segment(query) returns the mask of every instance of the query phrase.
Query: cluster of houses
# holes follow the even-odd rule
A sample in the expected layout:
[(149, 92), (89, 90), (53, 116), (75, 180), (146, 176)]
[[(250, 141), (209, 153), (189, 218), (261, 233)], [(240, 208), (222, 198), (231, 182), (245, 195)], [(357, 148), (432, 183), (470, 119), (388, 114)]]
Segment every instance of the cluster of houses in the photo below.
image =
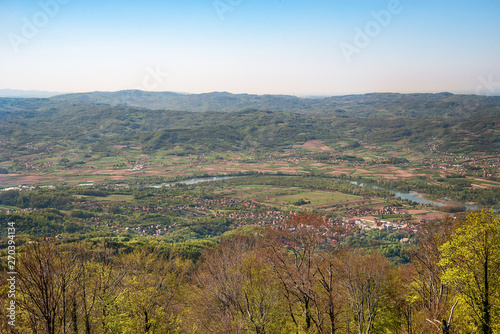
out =
[(164, 234), (169, 229), (175, 228), (177, 225), (177, 223), (176, 223), (166, 226), (158, 225), (160, 224), (154, 225), (143, 226), (131, 227), (127, 227), (119, 229), (120, 225), (118, 224), (115, 226), (109, 226), (116, 229), (113, 230), (114, 233), (127, 232), (135, 231), (141, 235), (145, 236), (149, 236), (158, 237)]
[(462, 155), (456, 155), (452, 153), (444, 153), (438, 158), (429, 159), (428, 167), (432, 169), (439, 169), (446, 173), (450, 173), (461, 174), (461, 175), (470, 173), (470, 167), (474, 167), (477, 176), (487, 177), (493, 177), (495, 169), (498, 173), (498, 169), (500, 166), (500, 159), (497, 157), (483, 157), (485, 158), (470, 157)]
[[(172, 211), (187, 210), (192, 211), (225, 210), (229, 209), (233, 210), (242, 209), (260, 209), (259, 205), (253, 202), (245, 200), (229, 199), (225, 198), (217, 199), (203, 199), (186, 197), (185, 199), (190, 201), (191, 203), (183, 205), (167, 206), (160, 206), (152, 205), (148, 206), (138, 205), (128, 205), (124, 203), (120, 203), (104, 201), (100, 202), (75, 202), (82, 208), (88, 209), (93, 208), (114, 208), (118, 207), (135, 211), (151, 212)], [(174, 196), (169, 196), (169, 198), (179, 200), (179, 199)]]
[(346, 218), (343, 221), (344, 226), (356, 226), (363, 230), (377, 229), (384, 230), (396, 230), (404, 228), (405, 229), (408, 227), (407, 224), (403, 224), (389, 221), (379, 220), (376, 217), (367, 216), (363, 217)]
[(133, 169), (129, 170), (132, 171), (139, 171), (144, 169), (147, 168), (147, 165), (143, 164), (139, 164), (135, 165)]
[(25, 160), (13, 160), (14, 164), (15, 167), (19, 167), (16, 169), (20, 169), (23, 171), (40, 171), (53, 167), (53, 162), (49, 161), (50, 162), (37, 162), (35, 163), (32, 159), (29, 159)]
[(279, 211), (268, 210), (268, 211), (258, 213), (256, 212), (250, 212), (238, 211), (227, 213), (224, 212), (216, 213), (215, 216), (224, 217), (228, 219), (232, 220), (232, 227), (240, 227), (251, 224), (260, 225), (258, 226), (276, 225), (288, 220), (293, 213), (292, 212), (286, 213)]
[(39, 210), (36, 208), (25, 208), (20, 210), (8, 209), (7, 208), (6, 213), (24, 213)]
[(0, 191), (20, 190), (32, 190), (38, 187), (41, 188), (49, 188), (51, 189), (55, 187), (52, 185), (41, 186), (27, 185), (17, 185), (19, 186), (4, 188), (0, 189)]
[(403, 207), (395, 206), (384, 206), (386, 207), (378, 208), (362, 208), (364, 209), (357, 208), (349, 209), (345, 211), (345, 215), (346, 214), (350, 216), (363, 216), (380, 215), (384, 215), (403, 214), (407, 212), (401, 208)]

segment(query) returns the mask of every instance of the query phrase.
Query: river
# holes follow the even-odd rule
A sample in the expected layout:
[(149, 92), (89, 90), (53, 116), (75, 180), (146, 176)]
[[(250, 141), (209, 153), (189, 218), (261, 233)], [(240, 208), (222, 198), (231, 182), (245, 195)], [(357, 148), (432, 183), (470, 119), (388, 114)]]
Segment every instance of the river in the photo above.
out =
[(237, 176), (219, 176), (217, 177), (213, 177), (195, 178), (181, 181), (177, 181), (169, 183), (165, 183), (156, 185), (152, 185), (148, 187), (157, 188), (168, 187), (172, 186), (176, 184), (187, 184), (187, 185), (200, 183), (204, 182), (217, 181), (234, 178)]
[[(344, 179), (333, 178), (334, 180), (347, 182), (363, 187), (367, 187), (375, 189), (384, 190), (394, 192), (396, 198), (404, 200), (409, 200), (416, 202), (420, 204), (427, 204), (439, 206), (444, 206), (449, 205), (442, 203), (433, 201), (425, 199), (419, 194), (415, 192), (408, 192), (392, 189), (386, 188), (371, 184), (367, 183), (361, 183), (357, 181), (346, 180)], [(244, 177), (242, 176), (219, 176), (215, 177), (211, 177), (195, 178), (182, 181), (173, 182), (149, 186), (155, 188), (168, 187), (172, 186), (176, 184), (195, 184), (204, 182), (217, 181), (239, 177)], [(474, 210), (480, 208), (475, 205), (466, 204), (458, 202), (453, 202), (459, 205), (464, 205), (467, 210)], [(443, 201), (449, 202), (449, 199), (443, 199)], [(290, 177), (284, 175), (282, 177)], [(275, 176), (281, 176), (279, 175), (272, 175)]]
[[(357, 181), (347, 181), (353, 184), (363, 187), (367, 187), (375, 189), (385, 190), (394, 192), (396, 198), (404, 200), (410, 200), (416, 202), (420, 204), (429, 204), (439, 206), (445, 206), (449, 204), (447, 204), (431, 201), (424, 198), (418, 193), (414, 192), (406, 192), (398, 190), (390, 189), (366, 183), (361, 183)], [(458, 205), (464, 205), (467, 210), (474, 210), (479, 208), (478, 206), (452, 201)], [(450, 201), (448, 198), (442, 200)], [(338, 180), (343, 180), (341, 179), (335, 179)]]

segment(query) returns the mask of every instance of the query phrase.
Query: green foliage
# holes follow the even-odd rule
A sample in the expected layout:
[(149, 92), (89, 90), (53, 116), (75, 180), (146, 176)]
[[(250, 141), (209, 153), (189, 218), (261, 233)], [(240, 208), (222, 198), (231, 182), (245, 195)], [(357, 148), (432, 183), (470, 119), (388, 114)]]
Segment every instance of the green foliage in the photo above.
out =
[[(217, 333), (238, 331), (244, 333), (316, 333), (333, 332), (343, 334), (361, 331), (365, 333), (409, 333), (418, 331), (433, 332), (444, 318), (447, 322), (453, 305), (452, 332), (494, 333), (499, 330), (500, 302), (500, 217), (492, 211), (470, 213), (455, 227), (452, 221), (419, 227), (418, 243), (412, 249), (410, 258), (406, 258), (407, 250), (398, 240), (409, 235), (402, 231), (358, 230), (350, 234), (340, 228), (337, 235), (338, 243), (330, 241), (325, 245), (322, 231), (329, 223), (320, 216), (299, 215), (281, 225), (267, 228), (248, 226), (226, 234), (218, 240), (194, 240), (182, 243), (169, 243), (164, 240), (107, 233), (97, 234), (85, 241), (66, 240), (62, 243), (55, 240), (19, 245), (20, 261), (18, 277), (19, 291), (18, 327), (20, 331), (28, 333), (50, 325), (53, 333), (71, 332), (168, 333)], [(66, 213), (53, 209), (42, 209), (33, 215), (29, 212), (23, 213), (25, 221), (39, 217), (61, 223), (68, 232), (77, 227), (71, 217), (91, 221), (90, 210), (74, 209)], [(119, 191), (136, 193), (141, 201), (153, 201), (164, 195), (180, 194), (180, 189), (130, 189)], [(17, 218), (15, 227), (26, 229), (17, 216), (0, 213), (0, 225)], [(48, 299), (37, 307), (35, 302), (38, 293), (50, 294), (55, 291), (58, 297)], [(35, 285), (36, 278), (49, 277), (46, 285)], [(44, 310), (51, 308), (48, 321), (44, 316)], [(6, 299), (6, 289), (0, 289), (1, 298)], [(0, 275), (4, 280), (6, 270), (1, 270)], [(491, 327), (487, 326), (487, 310)], [(402, 265), (409, 260), (414, 262), (410, 265)]]
[[(224, 93), (193, 95), (182, 95), (170, 93), (150, 93), (134, 91), (112, 93), (95, 93), (68, 95), (46, 99), (22, 99), (0, 98), (0, 139), (3, 145), (0, 149), (0, 157), (4, 159), (30, 154), (62, 152), (71, 147), (84, 147), (105, 156), (116, 155), (119, 150), (112, 145), (141, 144), (146, 151), (153, 151), (181, 146), (177, 154), (205, 153), (214, 150), (277, 149), (303, 143), (308, 140), (316, 139), (328, 142), (348, 142), (344, 149), (354, 149), (364, 145), (403, 141), (414, 149), (424, 150), (427, 145), (437, 145), (441, 151), (460, 153), (477, 151), (494, 153), (500, 150), (500, 137), (493, 118), (499, 116), (500, 102), (495, 97), (475, 97), (479, 104), (472, 108), (466, 104), (468, 97), (445, 94), (375, 94), (318, 99), (300, 99), (295, 97), (235, 95)], [(61, 157), (58, 162), (65, 168), (80, 166), (82, 161)], [(338, 105), (342, 105), (347, 118), (338, 117)], [(172, 110), (204, 111), (202, 113)], [(142, 108), (154, 106), (154, 110)], [(404, 164), (404, 160), (394, 162)]]
[(442, 246), (442, 258), (439, 264), (446, 269), (442, 278), (444, 282), (450, 284), (455, 287), (463, 299), (474, 313), (480, 332), (486, 334), (498, 331), (500, 322), (500, 216), (491, 211), (483, 211), (475, 213), (469, 213), (465, 220), (448, 242)]
[[(319, 99), (299, 98), (294, 96), (234, 94), (223, 92), (218, 92), (202, 94), (178, 94), (170, 92), (148, 92), (127, 90), (129, 91), (83, 93), (62, 95), (47, 99), (37, 99), (48, 104), (57, 102), (76, 103), (87, 103), (119, 105), (125, 105), (151, 109), (174, 110), (188, 110), (194, 112), (216, 111), (227, 112), (235, 112), (247, 109), (256, 109), (276, 111), (286, 110), (291, 112), (320, 114), (333, 113), (337, 115), (386, 118), (393, 117), (411, 118), (442, 117), (447, 118), (461, 116), (468, 112), (493, 108), (499, 104), (498, 97), (455, 95), (449, 93), (431, 94), (408, 94), (380, 93), (360, 95), (336, 96)], [(494, 126), (492, 119), (473, 122), (477, 129)], [(474, 99), (476, 105), (471, 106), (470, 99)], [(32, 106), (31, 102), (25, 102), (25, 107)], [(9, 99), (17, 102), (20, 99)]]
[(300, 199), (297, 201), (293, 203), (296, 206), (301, 206), (309, 203), (309, 201), (307, 201), (301, 198), (302, 199)]
[(358, 186), (351, 183), (339, 180), (318, 177), (286, 176), (271, 176), (253, 175), (255, 176), (241, 177), (224, 181), (222, 182), (232, 185), (242, 185), (251, 184), (270, 185), (288, 187), (298, 187), (308, 189), (329, 190), (338, 191), (342, 193), (360, 196), (385, 197), (391, 197), (395, 194), (389, 191), (388, 191)]
[[(24, 213), (8, 214), (0, 213), (0, 224), (6, 227), (8, 222), (14, 222), (18, 233), (28, 234), (39, 237), (53, 237), (66, 231), (66, 226), (75, 232), (84, 228), (77, 225), (66, 225), (64, 214), (55, 209), (41, 209), (43, 210), (32, 211)], [(2, 238), (6, 236), (6, 230), (1, 234)]]
[(0, 192), (0, 204), (1, 204), (23, 208), (48, 208), (65, 209), (70, 204), (73, 199), (66, 191), (57, 191), (57, 192), (46, 189), (39, 188), (31, 191), (26, 191), (12, 190)]
[(349, 155), (344, 155), (340, 156), (336, 159), (343, 160), (351, 162), (363, 162), (364, 160), (363, 158), (355, 156)]
[(459, 178), (444, 179), (453, 186), (445, 187), (433, 184), (429, 184), (428, 179), (424, 180), (398, 180), (380, 179), (382, 178), (366, 180), (361, 178), (356, 178), (358, 182), (370, 184), (390, 189), (406, 191), (411, 191), (426, 194), (432, 194), (437, 197), (442, 198), (448, 197), (460, 202), (473, 202), (487, 207), (500, 208), (500, 187), (484, 189), (473, 188), (469, 187), (471, 183), (470, 181)]

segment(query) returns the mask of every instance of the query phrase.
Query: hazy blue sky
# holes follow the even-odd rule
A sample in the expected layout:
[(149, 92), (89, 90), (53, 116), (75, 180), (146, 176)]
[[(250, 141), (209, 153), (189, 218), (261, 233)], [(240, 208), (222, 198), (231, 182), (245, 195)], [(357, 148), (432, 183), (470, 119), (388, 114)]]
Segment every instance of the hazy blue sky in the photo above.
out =
[(145, 0), (139, 1), (51, 0), (31, 1), (0, 0), (0, 88), (70, 92), (82, 91), (134, 89), (199, 93), (215, 91), (265, 94), (326, 95), (374, 92), (435, 92), (446, 91), (500, 95), (500, 1), (496, 0), (367, 0), (363, 1), (351, 0)]

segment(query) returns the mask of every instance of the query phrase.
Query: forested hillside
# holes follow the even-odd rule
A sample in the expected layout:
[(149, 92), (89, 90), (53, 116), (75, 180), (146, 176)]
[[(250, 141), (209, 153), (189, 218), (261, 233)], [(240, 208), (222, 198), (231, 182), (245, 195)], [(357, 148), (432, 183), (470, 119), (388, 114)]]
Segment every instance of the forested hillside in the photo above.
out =
[[(407, 247), (405, 252), (412, 261), (407, 265), (395, 265), (384, 256), (367, 247), (352, 247), (347, 243), (349, 228), (332, 224), (330, 220), (317, 215), (298, 215), (282, 223), (265, 228), (249, 229), (237, 235), (227, 235), (216, 243), (211, 241), (172, 244), (147, 240), (131, 243), (109, 239), (61, 242), (56, 239), (33, 242), (23, 247), (18, 259), (16, 278), (16, 327), (23, 333), (35, 332), (54, 333), (258, 333), (438, 333), (441, 327), (445, 333), (496, 333), (499, 329), (500, 306), (497, 296), (500, 280), (497, 274), (500, 236), (499, 215), (484, 211), (467, 215), (456, 222), (448, 221), (422, 226), (418, 233), (418, 244)], [(2, 289), (0, 295), (2, 303), (1, 316), (8, 319), (7, 289)], [(8, 277), (3, 266), (0, 275), (5, 281)], [(7, 331), (6, 321), (2, 321), (0, 330)], [(354, 238), (362, 239), (362, 234), (354, 230)]]
[[(499, 151), (499, 136), (500, 99), (492, 97), (462, 96), (447, 94), (374, 94), (316, 99), (300, 99), (295, 97), (218, 94), (182, 95), (171, 93), (152, 93), (136, 91), (110, 93), (93, 93), (66, 95), (45, 99), (0, 98), (0, 139), (3, 145), (0, 153), (3, 159), (25, 153), (33, 152), (35, 146), (57, 140), (65, 140), (77, 145), (97, 145), (101, 151), (110, 145), (121, 144), (139, 144), (146, 152), (177, 145), (199, 153), (205, 150), (277, 149), (286, 148), (315, 139), (331, 143), (347, 141), (354, 145), (369, 145), (400, 141), (406, 145), (420, 151), (432, 146), (443, 152), (482, 152), (495, 153)], [(118, 103), (116, 99), (136, 99), (137, 95), (149, 104), (157, 100), (182, 99), (186, 104), (163, 104), (166, 106), (188, 111), (174, 111), (166, 109), (147, 109), (127, 105), (141, 105), (141, 103)], [(210, 111), (202, 112), (198, 107), (207, 104)], [(275, 107), (272, 103), (285, 103), (281, 109)], [(253, 105), (259, 109), (247, 109)], [(232, 106), (230, 111), (224, 103)]]
[(152, 109), (173, 110), (180, 110), (196, 112), (215, 111), (233, 112), (248, 109), (253, 109), (277, 111), (286, 111), (305, 114), (329, 114), (333, 112), (365, 117), (393, 117), (416, 118), (464, 116), (468, 113), (476, 111), (485, 111), (491, 108), (498, 108), (500, 104), (500, 98), (470, 95), (454, 95), (449, 93), (431, 94), (408, 94), (386, 93), (309, 98), (281, 95), (264, 95), (234, 94), (223, 92), (217, 92), (201, 94), (182, 94), (167, 92), (147, 92), (135, 90), (128, 91), (80, 93), (55, 96), (50, 100), (77, 103), (103, 103), (115, 105), (127, 105)]

